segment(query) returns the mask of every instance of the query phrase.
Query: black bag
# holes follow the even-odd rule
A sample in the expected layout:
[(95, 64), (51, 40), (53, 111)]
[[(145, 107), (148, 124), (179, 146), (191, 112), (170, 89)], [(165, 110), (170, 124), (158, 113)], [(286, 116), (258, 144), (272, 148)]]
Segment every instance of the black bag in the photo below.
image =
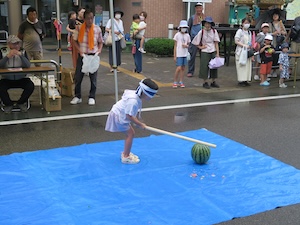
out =
[(300, 25), (295, 25), (297, 26), (292, 26), (290, 36), (291, 39), (293, 40), (297, 39), (297, 36), (298, 38), (300, 31), (299, 33), (300, 29)]
[(34, 25), (35, 24), (31, 24), (31, 25), (36, 32), (39, 36), (41, 41), (42, 42), (44, 38), (44, 36), (41, 32), (41, 34), (39, 33)]
[(276, 38), (277, 45), (281, 45), (285, 39), (285, 36), (283, 35), (277, 35)]
[(254, 56), (254, 50), (253, 49), (249, 49), (247, 53), (247, 57), (249, 58), (253, 56)]

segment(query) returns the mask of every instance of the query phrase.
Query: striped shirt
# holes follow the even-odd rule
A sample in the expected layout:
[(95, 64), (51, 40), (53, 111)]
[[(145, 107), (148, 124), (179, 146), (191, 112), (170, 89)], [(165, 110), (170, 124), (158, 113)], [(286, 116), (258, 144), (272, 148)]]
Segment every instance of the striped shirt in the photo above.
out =
[[(80, 47), (80, 51), (84, 53), (85, 54), (91, 54), (95, 53), (99, 50), (98, 45), (99, 43), (103, 42), (102, 32), (100, 27), (95, 25), (94, 26), (94, 48), (91, 50), (88, 45), (88, 36), (89, 28), (86, 28), (86, 30), (84, 34), (83, 41), (80, 43), (78, 43)], [(75, 38), (75, 36), (73, 37), (77, 42), (78, 38), (78, 34)]]

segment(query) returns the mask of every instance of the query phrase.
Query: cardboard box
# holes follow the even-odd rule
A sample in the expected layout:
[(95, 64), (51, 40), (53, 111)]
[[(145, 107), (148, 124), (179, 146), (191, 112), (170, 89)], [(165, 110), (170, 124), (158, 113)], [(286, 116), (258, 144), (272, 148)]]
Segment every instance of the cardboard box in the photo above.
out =
[(47, 112), (56, 111), (61, 111), (61, 96), (55, 96), (55, 98), (54, 100), (51, 96), (47, 96), (46, 89), (44, 88), (42, 88), (42, 103), (44, 108)]
[(71, 68), (62, 68), (61, 79), (61, 95), (70, 97), (74, 97), (75, 95), (75, 85), (74, 81), (75, 69)]

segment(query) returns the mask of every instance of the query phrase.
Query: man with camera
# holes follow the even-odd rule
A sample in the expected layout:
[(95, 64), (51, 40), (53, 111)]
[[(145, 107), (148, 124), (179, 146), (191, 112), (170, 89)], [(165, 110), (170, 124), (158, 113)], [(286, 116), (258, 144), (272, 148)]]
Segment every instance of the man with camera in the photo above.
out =
[[(43, 54), (42, 41), (45, 36), (46, 32), (46, 31), (45, 27), (43, 23), (37, 19), (37, 12), (35, 8), (31, 7), (29, 7), (26, 12), (27, 16), (26, 20), (22, 22), (20, 26), (19, 25), (18, 36), (23, 42), (23, 47), (26, 51), (30, 59), (36, 60), (40, 60), (43, 59)], [(36, 66), (40, 66), (39, 62), (38, 64), (37, 62)]]

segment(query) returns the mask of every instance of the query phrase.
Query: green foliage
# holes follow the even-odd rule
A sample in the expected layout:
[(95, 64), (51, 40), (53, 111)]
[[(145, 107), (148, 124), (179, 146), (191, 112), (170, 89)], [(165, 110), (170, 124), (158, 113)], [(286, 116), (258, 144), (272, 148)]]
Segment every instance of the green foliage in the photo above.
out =
[(149, 40), (145, 43), (145, 48), (148, 53), (153, 53), (157, 55), (164, 56), (173, 56), (174, 42), (172, 39), (162, 38), (154, 38)]

